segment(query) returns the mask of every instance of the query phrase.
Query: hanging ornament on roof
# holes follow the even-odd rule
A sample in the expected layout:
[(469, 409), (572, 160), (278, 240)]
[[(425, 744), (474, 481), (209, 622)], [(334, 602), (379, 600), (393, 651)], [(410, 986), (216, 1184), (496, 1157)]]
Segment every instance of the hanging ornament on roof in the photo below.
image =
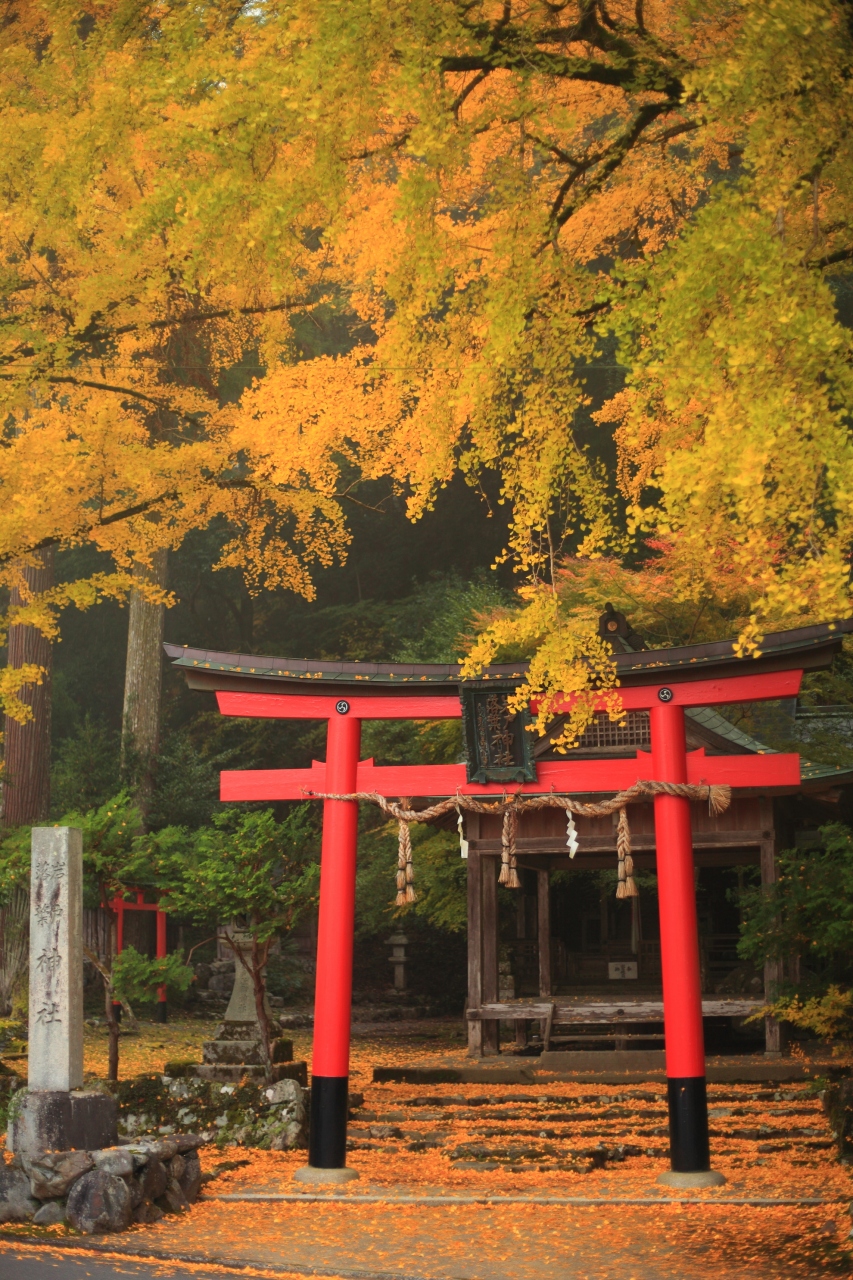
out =
[(573, 860), (578, 850), (579, 844), (576, 827), (574, 821), (572, 809), (567, 809), (567, 846), (569, 850), (569, 855)]
[(468, 858), (469, 845), (464, 833), (464, 821), (461, 809), (457, 806), (458, 817), (457, 824), (460, 846), (460, 856), (464, 859)]

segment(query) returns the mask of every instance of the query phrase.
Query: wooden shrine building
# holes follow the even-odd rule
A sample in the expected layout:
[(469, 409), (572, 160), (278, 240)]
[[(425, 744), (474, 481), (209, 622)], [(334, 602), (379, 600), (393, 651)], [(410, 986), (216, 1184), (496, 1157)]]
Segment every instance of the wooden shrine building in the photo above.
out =
[[(499, 911), (497, 877), (501, 854), (501, 817), (468, 815), (468, 989), (469, 1049), (474, 1055), (499, 1053), (501, 1025), (514, 1024), (516, 1046), (525, 1047), (531, 1034), (545, 1049), (660, 1048), (663, 1041), (660, 946), (656, 894), (641, 873), (656, 870), (655, 823), (651, 799), (629, 806), (632, 854), (641, 888), (638, 897), (615, 899), (616, 816), (576, 819), (578, 851), (570, 857), (563, 814), (557, 809), (521, 813), (516, 841), (520, 883), (513, 921)], [(742, 777), (736, 763), (731, 773), (732, 801), (725, 813), (713, 814), (706, 803), (692, 802), (691, 813), (706, 1041), (732, 1041), (726, 1033), (770, 999), (778, 982), (799, 980), (799, 957), (766, 964), (760, 976), (737, 956), (740, 916), (733, 892), (746, 882), (774, 883), (777, 851), (814, 840), (818, 826), (836, 820), (843, 787), (853, 785), (853, 769), (801, 760), (798, 784), (757, 786), (747, 775), (749, 758), (778, 754), (738, 726), (713, 706), (686, 710), (686, 740), (700, 778), (702, 757), (742, 757)], [(648, 651), (623, 617), (609, 609), (600, 620), (600, 633), (611, 639), (621, 684), (640, 678), (671, 679), (686, 666), (727, 673), (733, 660), (730, 641)], [(557, 756), (551, 745), (560, 727), (533, 744), (532, 755), (538, 767), (549, 761), (639, 761), (650, 752), (649, 711), (629, 710), (621, 724), (600, 713), (575, 748)], [(806, 668), (823, 666), (841, 643), (840, 630), (812, 627), (768, 637), (763, 647)], [(781, 1026), (767, 1018), (763, 1027), (766, 1053), (781, 1051)], [(796, 704), (775, 719), (790, 722)], [(582, 893), (576, 887), (582, 872), (588, 873)]]

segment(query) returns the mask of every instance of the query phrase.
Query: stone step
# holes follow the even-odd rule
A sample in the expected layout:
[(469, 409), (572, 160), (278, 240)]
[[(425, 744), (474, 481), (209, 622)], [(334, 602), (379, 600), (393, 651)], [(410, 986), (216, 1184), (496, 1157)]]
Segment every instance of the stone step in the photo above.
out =
[[(264, 1067), (256, 1064), (216, 1064), (204, 1063), (194, 1068), (193, 1075), (199, 1079), (216, 1081), (222, 1083), (238, 1083), (245, 1078), (259, 1080), (264, 1080)], [(308, 1081), (307, 1064), (304, 1060), (281, 1063), (274, 1063), (272, 1067), (272, 1077), (274, 1082), (286, 1079), (296, 1080), (303, 1088), (307, 1088)]]
[[(665, 1095), (662, 1091), (652, 1092), (645, 1090), (603, 1094), (580, 1094), (569, 1097), (562, 1095), (513, 1093), (497, 1098), (493, 1095), (438, 1095), (431, 1093), (395, 1100), (395, 1105), (414, 1108), (428, 1107), (432, 1108), (525, 1105), (533, 1107), (547, 1105), (570, 1108), (585, 1105), (609, 1107), (623, 1103), (647, 1102), (665, 1106)], [(709, 1107), (731, 1102), (739, 1105), (795, 1102), (820, 1110), (820, 1099), (803, 1086), (799, 1091), (788, 1090), (781, 1094), (774, 1089), (754, 1090), (748, 1093), (714, 1089), (709, 1096)]]
[[(435, 1092), (434, 1085), (402, 1098), (385, 1095), (381, 1088), (370, 1096), (367, 1107), (354, 1108), (350, 1136), (352, 1149), (387, 1152), (436, 1150), (452, 1161), (455, 1167), (483, 1169), (507, 1167), (517, 1170), (572, 1168), (581, 1171), (628, 1157), (658, 1159), (667, 1156), (669, 1131), (665, 1094), (660, 1090), (621, 1088), (611, 1093), (565, 1095), (518, 1091), (502, 1095)], [(784, 1089), (760, 1085), (747, 1092), (713, 1086), (709, 1098), (709, 1118), (716, 1152), (761, 1162), (762, 1156), (785, 1150), (793, 1163), (815, 1167), (835, 1144), (820, 1099), (807, 1082)]]

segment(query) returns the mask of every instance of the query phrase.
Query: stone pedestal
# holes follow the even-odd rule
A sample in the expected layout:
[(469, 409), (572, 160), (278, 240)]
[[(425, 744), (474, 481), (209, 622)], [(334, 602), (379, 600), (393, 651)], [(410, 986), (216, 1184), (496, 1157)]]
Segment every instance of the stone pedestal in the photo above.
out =
[(28, 1086), (31, 1091), (53, 1091), (79, 1089), (83, 1083), (83, 962), (82, 939), (82, 834), (78, 829), (54, 827), (32, 829)]
[(117, 1142), (117, 1103), (110, 1095), (93, 1091), (19, 1091), (10, 1106), (6, 1148), (18, 1154), (29, 1155), (46, 1151), (88, 1150), (114, 1146)]

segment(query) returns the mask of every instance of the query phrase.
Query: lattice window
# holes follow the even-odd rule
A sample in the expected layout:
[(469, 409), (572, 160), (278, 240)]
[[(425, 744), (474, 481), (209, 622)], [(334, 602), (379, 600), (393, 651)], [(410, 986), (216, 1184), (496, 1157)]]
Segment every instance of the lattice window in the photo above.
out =
[(626, 748), (650, 748), (649, 716), (647, 711), (628, 711), (623, 722), (612, 722), (605, 712), (597, 714), (594, 721), (585, 731), (579, 740), (577, 750), (600, 750)]

